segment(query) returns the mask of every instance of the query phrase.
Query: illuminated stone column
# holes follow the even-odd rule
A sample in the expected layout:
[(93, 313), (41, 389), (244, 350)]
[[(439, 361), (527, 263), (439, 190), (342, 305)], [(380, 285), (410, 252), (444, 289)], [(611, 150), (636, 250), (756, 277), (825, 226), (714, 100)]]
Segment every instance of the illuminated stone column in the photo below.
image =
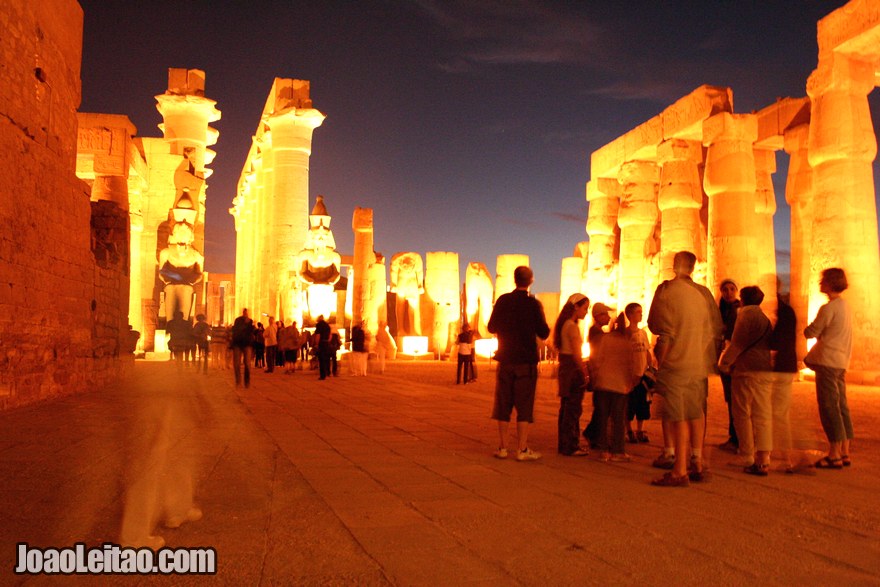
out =
[(753, 145), (757, 137), (757, 119), (751, 114), (738, 115), (721, 113), (708, 118), (703, 124), (704, 145), (708, 146), (704, 177), (704, 187), (709, 199), (708, 258), (707, 287), (714, 292), (722, 279), (731, 278), (740, 286), (757, 283), (760, 272), (759, 256), (764, 249), (758, 241), (756, 210), (756, 176)]
[(610, 305), (615, 304), (617, 291), (617, 257), (620, 231), (617, 222), (620, 204), (619, 196), (621, 192), (621, 187), (617, 180), (601, 178), (588, 182), (586, 188), (586, 196), (589, 203), (589, 209), (586, 230), (589, 236), (589, 246), (586, 283), (588, 291), (582, 292), (590, 298), (591, 303), (600, 302)]
[(661, 218), (661, 226), (660, 281), (673, 279), (673, 256), (680, 251), (692, 251), (697, 257), (699, 262), (706, 262), (706, 236), (700, 221), (700, 217), (703, 201), (703, 193), (699, 170), (699, 165), (702, 161), (702, 146), (699, 142), (680, 139), (673, 139), (662, 142), (658, 147), (657, 155), (661, 170), (658, 202)]
[[(755, 204), (756, 220), (755, 227), (757, 243), (760, 248), (758, 255), (758, 270), (757, 281), (751, 285), (758, 285), (765, 294), (765, 299), (761, 306), (768, 315), (775, 316), (777, 305), (776, 295), (777, 289), (777, 277), (775, 237), (773, 219), (776, 209), (775, 191), (772, 181), (772, 175), (776, 170), (775, 151), (764, 149), (754, 149), (756, 176), (756, 193)], [(738, 284), (742, 287), (749, 284)]]
[(514, 279), (514, 272), (517, 266), (529, 266), (529, 256), (521, 254), (504, 254), (497, 257), (496, 268), (495, 293), (495, 302), (501, 295), (513, 291), (516, 287)]
[[(811, 280), (810, 259), (812, 244), (812, 171), (808, 159), (809, 125), (804, 123), (784, 133), (784, 149), (790, 155), (785, 195), (790, 208), (791, 219), (790, 224), (790, 304), (795, 312), (800, 330), (808, 324), (810, 298), (819, 299), (819, 291), (818, 280)], [(807, 351), (806, 340), (802, 335), (796, 338), (798, 360), (802, 361)]]
[(322, 124), (325, 116), (315, 109), (294, 107), (275, 112), (266, 120), (272, 132), (273, 176), (272, 216), (268, 220), (271, 224), (274, 249), (270, 251), (272, 267), (270, 283), (275, 284), (277, 314), (281, 319), (302, 313), (301, 307), (295, 312), (293, 306), (293, 290), (295, 286), (291, 276), (294, 271), (293, 260), (305, 244), (308, 227), (303, 220), (308, 216), (309, 162), (313, 130)]
[(454, 341), (455, 331), (460, 315), (459, 276), (459, 257), (457, 253), (449, 252), (427, 252), (426, 257), (425, 290), (434, 307), (433, 328), (431, 339), (434, 351), (442, 355), (449, 352), (450, 337)]
[[(381, 255), (376, 255), (376, 261), (369, 268), (368, 286), (369, 290), (365, 311), (368, 321), (375, 319), (375, 324), (388, 324), (387, 305), (387, 269), (384, 259)], [(378, 331), (370, 331), (374, 333)]]
[(488, 269), (483, 263), (471, 262), (467, 266), (465, 278), (465, 294), (466, 304), (465, 313), (466, 319), (471, 328), (483, 338), (491, 337), (486, 326), (491, 315), (494, 298), (494, 291), (492, 279)]
[(567, 257), (562, 259), (560, 286), (560, 307), (564, 304), (570, 295), (576, 292), (583, 293), (585, 262), (584, 257)]
[[(370, 268), (376, 260), (373, 238), (373, 209), (357, 207), (353, 212), (352, 227), (354, 234), (354, 258), (352, 282), (352, 322), (357, 325), (363, 321), (367, 322), (367, 329), (374, 334), (377, 330), (377, 316), (368, 311), (373, 293), (370, 289)], [(375, 304), (371, 304), (374, 309)]]
[[(880, 364), (880, 277), (880, 254), (878, 250), (877, 220), (872, 163), (878, 150), (866, 96), (876, 82), (878, 48), (875, 35), (864, 35), (875, 40), (865, 46), (872, 48), (875, 63), (858, 61), (840, 53), (823, 51), (823, 38), (820, 33), (820, 65), (811, 75), (806, 86), (811, 100), (811, 117), (808, 158), (813, 170), (813, 216), (810, 282), (818, 282), (822, 269), (841, 266), (846, 272), (850, 288), (844, 295), (851, 305), (853, 312), (853, 359), (849, 368), (855, 371), (877, 371)], [(813, 298), (809, 303), (810, 319), (825, 300)]]
[(646, 306), (645, 296), (647, 291), (656, 279), (650, 271), (650, 258), (658, 252), (654, 234), (659, 214), (657, 200), (659, 177), (659, 167), (651, 161), (627, 161), (621, 167), (618, 176), (622, 189), (617, 223), (620, 228), (620, 250), (619, 281), (617, 301), (618, 309), (622, 309), (627, 304), (635, 302)]

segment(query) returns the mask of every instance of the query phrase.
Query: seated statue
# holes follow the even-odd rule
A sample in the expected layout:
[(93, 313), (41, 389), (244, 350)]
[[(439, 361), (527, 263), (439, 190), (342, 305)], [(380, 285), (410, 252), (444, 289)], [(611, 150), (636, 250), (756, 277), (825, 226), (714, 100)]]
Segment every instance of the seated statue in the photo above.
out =
[(159, 253), (159, 277), (164, 285), (165, 301), (165, 317), (173, 317), (177, 311), (181, 311), (185, 320), (191, 319), (192, 301), (194, 289), (194, 285), (200, 282), (203, 276), (204, 258), (193, 246), (194, 238), (193, 226), (184, 220), (173, 225), (169, 239), (168, 246)]
[(420, 296), (424, 291), (424, 274), (422, 258), (418, 253), (409, 252), (395, 254), (391, 260), (390, 279), (391, 283), (390, 291), (396, 295), (397, 336), (413, 335), (421, 336)]
[(330, 229), (330, 217), (323, 202), (323, 196), (319, 195), (309, 218), (310, 226), (304, 249), (298, 254), (296, 264), (297, 276), (306, 289), (308, 310), (308, 315), (314, 320), (320, 315), (329, 316), (336, 310), (333, 286), (340, 280), (341, 257), (335, 250), (335, 240)]

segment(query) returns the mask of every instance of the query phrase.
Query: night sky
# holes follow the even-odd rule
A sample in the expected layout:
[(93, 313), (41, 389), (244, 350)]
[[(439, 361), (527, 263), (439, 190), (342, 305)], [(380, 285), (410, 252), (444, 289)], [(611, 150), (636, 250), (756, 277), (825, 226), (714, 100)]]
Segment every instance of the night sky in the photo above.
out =
[[(161, 136), (154, 96), (165, 91), (169, 67), (203, 69), (206, 73), (206, 96), (216, 101), (223, 118), (212, 125), (221, 132), (207, 192), (206, 266), (210, 272), (234, 272), (235, 226), (228, 212), (248, 149), (275, 76), (310, 80), (313, 105), (328, 117), (314, 135), (310, 179), (310, 208), (317, 194), (324, 195), (340, 254), (353, 254), (351, 216), (356, 205), (374, 209), (375, 249), (389, 258), (399, 251), (455, 251), (463, 263), (481, 261), (494, 273), (497, 254), (528, 253), (537, 279), (532, 291), (559, 291), (560, 263), (586, 235), (585, 183), (590, 177), (589, 154), (654, 115), (704, 83), (733, 88), (735, 112), (743, 113), (769, 106), (779, 97), (805, 97), (806, 78), (817, 64), (816, 20), (842, 5), (843, 1), (666, 2), (487, 0), (445, 1), (421, 0), (186, 2), (81, 0), (84, 16), (81, 111), (128, 115), (142, 136)], [(787, 271), (788, 214), (783, 191), (788, 155), (777, 153), (777, 245), (781, 271)], [(880, 99), (875, 91), (870, 97), (876, 127), (880, 113)]]

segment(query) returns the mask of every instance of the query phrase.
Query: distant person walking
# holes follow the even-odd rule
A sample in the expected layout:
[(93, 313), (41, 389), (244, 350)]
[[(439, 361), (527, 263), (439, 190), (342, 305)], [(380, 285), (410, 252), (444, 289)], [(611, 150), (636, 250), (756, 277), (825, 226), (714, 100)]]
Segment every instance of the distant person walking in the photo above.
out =
[[(675, 456), (672, 470), (651, 483), (657, 486), (688, 486), (689, 480), (702, 482), (705, 478), (702, 459), (706, 404), (708, 393), (708, 374), (716, 361), (717, 346), (720, 342), (722, 327), (720, 313), (711, 292), (703, 286), (694, 283), (691, 277), (696, 263), (696, 255), (683, 251), (675, 254), (673, 262), (674, 279), (663, 282), (655, 292), (648, 319), (648, 327), (658, 338), (655, 348), (658, 370), (655, 392), (663, 398), (663, 420), (669, 423), (674, 441)], [(688, 449), (691, 457), (689, 464)]]
[(528, 447), (529, 424), (533, 421), (533, 411), (538, 372), (537, 365), (539, 360), (537, 339), (546, 339), (550, 333), (541, 303), (528, 293), (533, 280), (533, 271), (527, 266), (518, 266), (514, 272), (515, 290), (500, 296), (496, 302), (488, 323), (488, 331), (498, 336), (496, 387), (492, 418), (498, 421), (499, 444), (495, 456), (502, 459), (508, 456), (506, 445), (510, 419), (515, 407), (517, 415), (517, 425), (518, 447), (516, 459), (520, 461), (538, 460), (541, 455)]
[(198, 350), (199, 358), (199, 364), (196, 365), (198, 372), (200, 366), (203, 373), (208, 373), (209, 343), (208, 339), (211, 329), (204, 314), (198, 314), (196, 317), (196, 323), (192, 328), (192, 335), (195, 341)]
[(231, 345), (233, 353), (233, 368), (236, 388), (241, 385), (241, 370), (243, 362), (244, 374), (244, 384), (245, 388), (249, 388), (250, 382), (250, 363), (252, 358), (254, 331), (255, 329), (253, 321), (248, 315), (248, 310), (245, 308), (240, 316), (236, 318), (232, 326), (231, 339)]
[(331, 349), (331, 330), (330, 326), (325, 320), (323, 315), (318, 317), (314, 333), (314, 337), (316, 341), (316, 351), (319, 367), (319, 380), (324, 380), (330, 375)]
[(276, 365), (278, 345), (278, 325), (273, 316), (268, 316), (268, 324), (264, 331), (263, 335), (266, 355), (265, 360), (266, 364), (265, 373), (273, 373)]
[(575, 293), (570, 296), (561, 310), (554, 327), (553, 345), (557, 349), (559, 365), (558, 374), (558, 394), (560, 398), (560, 404), (558, 420), (558, 452), (566, 456), (587, 456), (589, 451), (580, 447), (580, 417), (582, 413), (582, 404), (587, 385), (586, 367), (582, 357), (583, 338), (578, 322), (586, 316), (590, 303), (589, 299), (581, 293)]
[(829, 442), (827, 455), (815, 463), (815, 468), (838, 469), (850, 465), (850, 442), (854, 435), (846, 394), (845, 376), (852, 354), (852, 315), (849, 306), (840, 294), (848, 288), (848, 283), (844, 270), (839, 268), (828, 268), (823, 271), (820, 283), (820, 291), (828, 296), (829, 302), (820, 307), (815, 319), (804, 331), (805, 337), (818, 339), (804, 360), (805, 364), (816, 372), (816, 392), (821, 424)]

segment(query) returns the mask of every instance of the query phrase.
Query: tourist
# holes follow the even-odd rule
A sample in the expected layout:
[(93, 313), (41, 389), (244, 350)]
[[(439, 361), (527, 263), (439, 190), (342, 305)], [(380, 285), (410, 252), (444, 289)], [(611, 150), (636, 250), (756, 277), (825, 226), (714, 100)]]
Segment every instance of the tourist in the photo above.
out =
[(389, 333), (387, 323), (380, 322), (378, 331), (376, 337), (376, 348), (378, 369), (380, 374), (384, 374), (386, 365), (386, 358), (394, 359), (396, 354), (397, 348), (393, 338)]
[(583, 338), (578, 323), (586, 316), (590, 303), (589, 299), (581, 293), (575, 293), (570, 296), (561, 310), (554, 327), (553, 345), (558, 352), (559, 367), (558, 372), (558, 394), (560, 398), (560, 406), (558, 420), (558, 452), (566, 456), (587, 456), (589, 451), (579, 446), (580, 435), (579, 420), (582, 413), (582, 404), (587, 385), (586, 367), (582, 357)]
[[(600, 302), (598, 302), (592, 306), (592, 313), (593, 323), (588, 330), (587, 339), (591, 358), (594, 350), (598, 348), (605, 333), (603, 328), (612, 322), (611, 313), (612, 309), (608, 306)], [(590, 421), (583, 431), (583, 435), (587, 440), (591, 446), (598, 446), (600, 442), (597, 434), (598, 428), (598, 424), (596, 420), (596, 414), (595, 405), (593, 405)], [(593, 365), (588, 361), (586, 366), (589, 377)], [(591, 400), (595, 403), (595, 397)], [(592, 387), (592, 380), (590, 384)]]
[(300, 361), (299, 369), (303, 370), (305, 363), (309, 361), (310, 355), (310, 343), (311, 335), (304, 327), (300, 333), (299, 349), (300, 355), (299, 359)]
[(196, 317), (196, 323), (192, 328), (192, 334), (199, 352), (199, 364), (196, 365), (198, 372), (200, 365), (203, 373), (207, 373), (208, 369), (209, 346), (208, 339), (210, 331), (210, 327), (204, 314), (198, 314)]
[(739, 453), (744, 457), (745, 473), (766, 477), (770, 466), (770, 455), (773, 443), (771, 389), (772, 383), (770, 345), (772, 325), (759, 306), (765, 296), (758, 286), (747, 286), (742, 289), (740, 294), (742, 303), (729, 346), (723, 352), (719, 361), (719, 370), (723, 373), (732, 373), (732, 390), (731, 403), (733, 407), (734, 422), (739, 442)]
[(257, 322), (254, 335), (254, 368), (265, 368), (265, 331), (262, 322)]
[(331, 336), (331, 330), (330, 326), (325, 320), (323, 315), (319, 315), (314, 332), (315, 345), (319, 369), (319, 380), (324, 380), (329, 376), (330, 372)]
[(820, 283), (820, 292), (826, 294), (829, 301), (820, 308), (816, 317), (804, 331), (805, 337), (818, 339), (804, 360), (806, 365), (815, 371), (816, 392), (821, 424), (829, 443), (828, 454), (814, 464), (816, 468), (837, 469), (850, 465), (850, 442), (854, 435), (846, 394), (845, 376), (852, 353), (852, 317), (850, 307), (840, 294), (849, 287), (844, 270), (839, 268), (828, 268), (823, 271)]
[(342, 340), (337, 327), (334, 325), (331, 329), (331, 333), (329, 351), (330, 371), (328, 375), (331, 374), (336, 378), (338, 375), (338, 354), (342, 347)]
[(488, 323), (488, 331), (498, 336), (496, 384), (492, 418), (498, 422), (499, 444), (495, 456), (502, 459), (507, 457), (507, 436), (511, 415), (515, 407), (517, 414), (517, 424), (518, 448), (516, 456), (517, 461), (530, 461), (539, 459), (541, 455), (528, 447), (529, 424), (533, 421), (533, 411), (537, 378), (538, 352), (536, 338), (546, 339), (550, 332), (541, 303), (528, 293), (533, 280), (533, 273), (529, 267), (519, 265), (514, 272), (515, 290), (500, 296), (496, 302)]
[(463, 378), (464, 385), (475, 379), (473, 368), (474, 361), (473, 344), (473, 332), (467, 322), (464, 322), (457, 338), (457, 355), (456, 384), (460, 384)]
[[(628, 462), (632, 459), (625, 451), (625, 416), (629, 393), (638, 384), (644, 371), (641, 361), (636, 361), (630, 332), (627, 330), (625, 313), (620, 313), (610, 332), (602, 336), (595, 350), (591, 352), (591, 374), (593, 388), (594, 418), (596, 429), (597, 446), (602, 452), (602, 461)], [(610, 419), (611, 432), (609, 440), (608, 424)]]
[[(647, 334), (639, 325), (643, 318), (643, 309), (641, 305), (636, 303), (629, 303), (623, 311), (628, 323), (626, 331), (630, 338), (633, 353), (634, 369), (638, 376), (638, 381), (628, 396), (626, 416), (627, 440), (631, 443), (647, 443), (649, 439), (644, 429), (644, 422), (651, 417), (651, 402), (649, 398), (649, 389), (643, 379), (648, 370), (653, 368), (653, 360)], [(635, 433), (632, 429), (631, 423), (634, 418), (638, 426)]]
[(285, 374), (294, 374), (296, 367), (297, 356), (299, 353), (299, 346), (300, 334), (295, 321), (288, 327), (280, 331), (278, 340), (279, 352), (283, 353), (285, 366)]
[[(691, 277), (695, 267), (696, 257), (693, 253), (683, 251), (675, 254), (673, 261), (674, 279), (665, 281), (656, 289), (648, 319), (648, 327), (658, 338), (655, 348), (658, 370), (655, 392), (664, 397), (662, 418), (670, 423), (675, 452), (672, 470), (651, 483), (658, 486), (687, 486), (690, 480), (699, 482), (706, 479), (703, 469), (702, 453), (705, 424), (704, 420), (708, 388), (708, 374), (716, 359), (716, 344), (720, 343), (722, 327), (719, 309), (711, 293), (703, 286), (694, 283)], [(689, 465), (688, 456), (689, 447), (691, 457)]]
[[(275, 361), (274, 366), (281, 368), (285, 366), (285, 356), (284, 351), (279, 344), (276, 348), (275, 357)], [(281, 336), (285, 328), (283, 321), (279, 320), (276, 323), (276, 341), (280, 341)]]
[(191, 336), (192, 325), (188, 320), (184, 319), (184, 315), (182, 311), (178, 310), (174, 314), (173, 318), (166, 323), (166, 331), (169, 337), (168, 347), (171, 353), (172, 359), (175, 360), (178, 366), (182, 365)]
[(231, 343), (233, 363), (233, 368), (236, 388), (241, 385), (241, 370), (243, 362), (244, 374), (244, 384), (245, 388), (249, 388), (250, 382), (250, 363), (252, 358), (254, 325), (253, 321), (248, 315), (246, 307), (240, 316), (236, 318), (232, 326), (231, 335)]
[(773, 447), (781, 452), (785, 463), (785, 472), (789, 474), (796, 472), (792, 456), (792, 438), (790, 422), (790, 414), (792, 383), (798, 370), (796, 349), (797, 321), (793, 308), (785, 302), (781, 296), (777, 294), (777, 321), (771, 337), (771, 350), (776, 352), (773, 356), (773, 381), (771, 389), (772, 422), (773, 436)]
[(228, 354), (229, 356), (231, 339), (229, 327), (218, 325), (211, 328), (210, 335), (210, 352), (212, 367), (219, 369), (227, 369), (229, 366)]
[(266, 365), (265, 372), (270, 373), (274, 372), (274, 368), (276, 364), (276, 357), (278, 346), (278, 340), (277, 336), (278, 330), (278, 326), (273, 316), (268, 316), (268, 324), (263, 333), (266, 355), (265, 359)]
[(366, 335), (363, 324), (361, 323), (352, 327), (351, 334), (351, 355), (350, 357), (352, 374), (356, 376), (367, 376), (367, 360), (368, 356), (366, 344)]
[[(724, 279), (719, 286), (721, 296), (719, 300), (719, 307), (724, 328), (723, 333), (723, 346), (729, 345), (733, 333), (738, 311), (741, 305), (738, 295), (738, 287), (732, 279)], [(728, 409), (728, 439), (718, 447), (726, 451), (736, 453), (739, 447), (736, 429), (734, 423), (733, 410), (731, 401), (732, 377), (730, 373), (720, 373), (724, 398)]]

